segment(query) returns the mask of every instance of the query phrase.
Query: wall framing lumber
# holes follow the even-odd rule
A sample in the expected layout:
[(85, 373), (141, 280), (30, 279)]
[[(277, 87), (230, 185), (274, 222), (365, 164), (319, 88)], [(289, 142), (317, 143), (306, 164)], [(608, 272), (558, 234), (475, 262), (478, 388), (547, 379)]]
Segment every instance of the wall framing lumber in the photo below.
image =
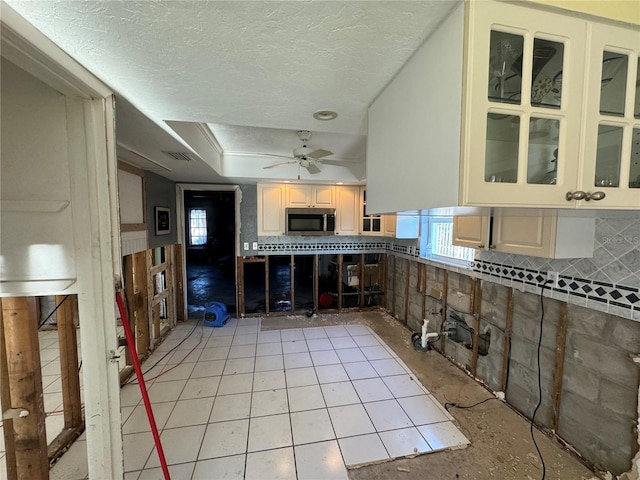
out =
[(269, 313), (270, 301), (270, 294), (269, 271), (269, 257), (265, 255), (265, 313), (268, 317)]
[(291, 307), (290, 312), (293, 313), (295, 312), (295, 258), (292, 253), (290, 256), (290, 297)]
[(556, 333), (555, 365), (553, 375), (553, 388), (551, 428), (555, 431), (558, 427), (559, 422), (563, 377), (565, 352), (568, 326), (568, 307), (566, 302), (560, 303), (560, 315), (558, 327)]
[(397, 256), (393, 256), (392, 289), (392, 307), (391, 311), (394, 316), (395, 316), (396, 312), (396, 291), (397, 283), (396, 279), (397, 275)]
[(359, 272), (359, 308), (363, 308), (365, 304), (365, 263), (365, 257), (364, 253), (360, 253)]
[(64, 421), (64, 429), (72, 429), (81, 426), (83, 421), (82, 417), (81, 392), (79, 377), (76, 328), (74, 322), (73, 303), (77, 303), (77, 295), (68, 296), (56, 296), (56, 303), (60, 305), (57, 314), (58, 335), (60, 356), (61, 378), (63, 399)]
[(148, 289), (147, 260), (147, 253), (145, 251), (132, 254), (132, 260), (134, 292), (133, 298), (129, 297), (127, 298), (129, 305), (133, 304), (136, 338), (136, 347), (139, 355), (144, 355), (150, 348), (149, 308)]
[(8, 377), (9, 405), (2, 404), (4, 412), (14, 409), (27, 410), (28, 416), (13, 419), (12, 426), (14, 442), (16, 480), (49, 479), (49, 462), (46, 438), (44, 404), (37, 324), (36, 297), (10, 297), (2, 299), (2, 327)]
[[(443, 289), (441, 293), (442, 311), (441, 310), (442, 320), (440, 330), (442, 333), (444, 330), (444, 324), (447, 319), (447, 308), (448, 286), (448, 270), (443, 269)], [(443, 354), (445, 351), (445, 344), (446, 338), (443, 334), (440, 339), (440, 350)], [(438, 268), (436, 268), (436, 276), (437, 272)]]
[(479, 351), (480, 319), (481, 313), (481, 302), (482, 296), (481, 283), (480, 279), (474, 278), (471, 283), (470, 302), (471, 310), (474, 320), (474, 329), (472, 351), (471, 367), (470, 369), (471, 373), (475, 376), (477, 372), (477, 367)]
[(244, 282), (244, 258), (238, 255), (236, 264), (237, 268), (237, 317), (240, 318), (244, 316), (245, 312), (244, 299), (245, 295), (244, 291), (245, 287)]
[(411, 264), (411, 260), (407, 258), (407, 267), (405, 283), (404, 302), (404, 320), (402, 324), (407, 325), (408, 321), (409, 311), (409, 292), (410, 282)]
[(508, 291), (507, 306), (505, 330), (505, 335), (503, 351), (501, 382), (501, 391), (506, 392), (509, 371), (509, 363), (511, 343), (511, 338), (513, 323), (514, 302), (513, 295), (513, 288), (509, 287)]
[(313, 260), (313, 307), (314, 311), (318, 310), (319, 286), (319, 255), (314, 253)]
[[(0, 304), (0, 406), (2, 411), (11, 405), (11, 400), (9, 386), (9, 378), (5, 345), (2, 309)], [(13, 434), (13, 420), (6, 418), (3, 422), (3, 430), (5, 450), (5, 461), (7, 470), (8, 480), (14, 480), (17, 478), (15, 450), (15, 440)]]

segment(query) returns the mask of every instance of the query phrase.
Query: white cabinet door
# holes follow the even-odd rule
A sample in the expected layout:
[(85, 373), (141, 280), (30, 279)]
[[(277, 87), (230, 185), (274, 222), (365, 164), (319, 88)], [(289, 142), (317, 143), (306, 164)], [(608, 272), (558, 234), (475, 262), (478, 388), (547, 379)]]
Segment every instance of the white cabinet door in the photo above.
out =
[(258, 236), (283, 235), (285, 231), (284, 189), (281, 185), (262, 184), (258, 184), (257, 188), (258, 230)]
[(336, 234), (345, 235), (359, 235), (360, 216), (359, 214), (360, 204), (360, 187), (338, 186), (335, 191), (336, 193)]
[(547, 258), (584, 258), (593, 257), (595, 233), (595, 218), (586, 216), (565, 216), (564, 212), (552, 213), (539, 209), (496, 209), (493, 219), (491, 237), (491, 248), (501, 252)]
[(484, 1), (468, 3), (469, 12), (466, 74), (463, 146), (463, 205), (533, 205), (575, 208), (576, 200), (566, 201), (566, 192), (574, 190), (578, 182), (578, 174), (581, 157), (580, 145), (584, 86), (584, 65), (587, 22), (581, 19), (509, 3)]
[(311, 190), (311, 207), (328, 208), (333, 208), (336, 206), (335, 191), (336, 187), (332, 186), (313, 186)]
[(383, 230), (384, 236), (392, 237), (396, 237), (396, 215), (383, 215)]
[(489, 241), (489, 226), (490, 218), (487, 216), (457, 216), (453, 218), (452, 244), (458, 246), (477, 249), (483, 249), (487, 248)]
[(591, 32), (589, 50), (586, 94), (584, 149), (584, 163), (579, 190), (586, 193), (601, 192), (604, 196), (594, 194), (595, 199), (580, 201), (578, 206), (589, 209), (600, 208), (611, 209), (640, 208), (640, 63), (638, 59), (640, 51), (640, 31), (634, 29), (593, 24)]
[(296, 207), (300, 208), (312, 206), (311, 205), (312, 200), (311, 195), (311, 187), (307, 185), (292, 185), (288, 184), (285, 186), (286, 202), (286, 207)]
[(303, 208), (309, 207), (316, 208), (335, 208), (336, 203), (335, 198), (335, 187), (330, 185), (294, 185), (289, 184), (285, 185), (286, 207)]

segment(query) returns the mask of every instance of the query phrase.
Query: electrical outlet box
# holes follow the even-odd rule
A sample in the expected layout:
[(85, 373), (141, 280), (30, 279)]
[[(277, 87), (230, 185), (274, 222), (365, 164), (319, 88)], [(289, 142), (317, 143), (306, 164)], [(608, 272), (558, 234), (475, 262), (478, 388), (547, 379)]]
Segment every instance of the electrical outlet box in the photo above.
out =
[(249, 242), (244, 242), (244, 250), (249, 250)]
[(254, 250), (258, 250), (258, 242), (253, 242), (252, 245), (252, 249)]
[(547, 281), (546, 285), (550, 288), (558, 288), (559, 276), (559, 272), (555, 271), (548, 271), (547, 274)]

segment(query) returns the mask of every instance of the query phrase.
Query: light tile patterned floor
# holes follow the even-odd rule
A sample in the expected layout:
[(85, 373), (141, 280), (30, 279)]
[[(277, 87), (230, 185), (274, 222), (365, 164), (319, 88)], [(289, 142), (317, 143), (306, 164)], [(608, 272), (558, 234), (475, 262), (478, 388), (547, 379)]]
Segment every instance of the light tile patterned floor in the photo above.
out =
[[(231, 320), (222, 328), (198, 327), (175, 351), (162, 358), (172, 348), (179, 344), (194, 327), (194, 322), (179, 325), (143, 366), (144, 371), (160, 361), (145, 377), (173, 479), (215, 479), (219, 478), (272, 479), (347, 479), (347, 467), (466, 445), (468, 441), (453, 424), (452, 418), (418, 381), (393, 351), (365, 325), (350, 325), (260, 332), (260, 319)], [(126, 479), (157, 479), (162, 475), (137, 385), (126, 385), (121, 393)], [(51, 478), (82, 479), (87, 475), (84, 435), (52, 470)]]

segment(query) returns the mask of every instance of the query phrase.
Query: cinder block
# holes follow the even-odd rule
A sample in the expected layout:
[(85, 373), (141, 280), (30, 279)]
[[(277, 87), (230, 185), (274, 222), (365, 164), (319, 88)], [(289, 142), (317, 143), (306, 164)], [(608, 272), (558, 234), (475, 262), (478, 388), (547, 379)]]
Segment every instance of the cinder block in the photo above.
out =
[(566, 359), (564, 364), (562, 394), (566, 391), (572, 392), (592, 402), (597, 402), (601, 376), (595, 372), (584, 368), (579, 364), (570, 359)]
[(609, 324), (610, 316), (604, 313), (581, 306), (572, 304), (568, 304), (568, 327), (570, 331), (593, 337), (601, 338), (605, 337), (607, 332), (611, 330)]
[(607, 319), (607, 324), (609, 327), (611, 343), (623, 349), (632, 354), (636, 354), (640, 353), (640, 323), (635, 321), (618, 317), (611, 315), (606, 315)]
[(568, 333), (566, 356), (572, 359), (575, 363), (593, 371), (610, 380), (623, 386), (638, 385), (638, 367), (632, 360), (626, 351), (603, 344), (601, 340), (579, 334)]
[(637, 420), (638, 416), (637, 404), (638, 392), (637, 384), (632, 386), (625, 386), (614, 383), (605, 378), (600, 380), (599, 391), (597, 397), (598, 404), (604, 409), (627, 418), (631, 422)]
[[(539, 338), (542, 312), (539, 296), (531, 294), (514, 291), (513, 335), (517, 336), (521, 336), (533, 342), (537, 343)], [(544, 312), (543, 329), (542, 344), (549, 348), (556, 348), (556, 336), (560, 313), (560, 302), (552, 299), (545, 298), (544, 303)]]
[(634, 433), (635, 422), (631, 421), (613, 413), (602, 409), (600, 405), (595, 404), (571, 392), (566, 392), (561, 401), (558, 434), (568, 442), (581, 454), (591, 462), (615, 475), (619, 475), (631, 468), (632, 449), (637, 445)]
[(506, 328), (506, 323), (508, 296), (509, 288), (490, 282), (483, 282), (482, 281), (482, 288), (481, 318), (503, 329)]

